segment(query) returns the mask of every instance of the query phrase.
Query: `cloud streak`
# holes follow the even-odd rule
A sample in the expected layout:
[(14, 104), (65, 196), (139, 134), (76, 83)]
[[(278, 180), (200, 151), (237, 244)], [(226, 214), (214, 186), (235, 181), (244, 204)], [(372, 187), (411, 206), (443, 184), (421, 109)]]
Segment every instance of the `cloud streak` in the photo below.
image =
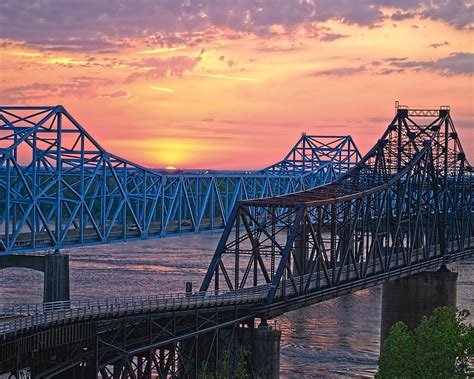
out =
[(359, 67), (345, 67), (330, 69), (326, 70), (314, 71), (309, 74), (311, 76), (330, 76), (339, 77), (348, 76), (361, 73), (365, 71), (366, 71), (366, 69), (363, 65)]
[(256, 78), (252, 78), (236, 76), (231, 76), (218, 74), (214, 74), (194, 73), (188, 73), (187, 75), (203, 77), (206, 77), (220, 79), (234, 80), (243, 81), (256, 82), (260, 82), (261, 80), (262, 79)]
[(149, 88), (154, 90), (157, 91), (165, 92), (169, 93), (173, 93), (176, 92), (172, 89), (164, 87), (160, 87), (150, 86)]
[(123, 90), (118, 90), (110, 93), (106, 93), (101, 96), (105, 97), (115, 98), (128, 97), (129, 95), (129, 93), (127, 91)]
[(158, 54), (171, 52), (185, 49), (187, 47), (185, 46), (177, 46), (175, 47), (171, 47), (157, 48), (149, 50), (140, 51), (141, 54)]

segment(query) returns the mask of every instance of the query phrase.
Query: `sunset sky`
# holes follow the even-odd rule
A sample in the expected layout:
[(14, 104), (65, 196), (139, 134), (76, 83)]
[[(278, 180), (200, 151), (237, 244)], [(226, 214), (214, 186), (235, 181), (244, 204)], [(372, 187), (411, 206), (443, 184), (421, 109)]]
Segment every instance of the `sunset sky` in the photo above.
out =
[(262, 168), (282, 158), (304, 131), (310, 134), (352, 135), (363, 153), (374, 144), (394, 115), (394, 102), (415, 106), (451, 105), (453, 117), (469, 160), (474, 162), (473, 45), (473, 2), (460, 0), (425, 1), (421, 0), (234, 0), (134, 0), (98, 1), (94, 0), (54, 1), (1, 0), (0, 5), (0, 104), (5, 105), (63, 105), (110, 152), (150, 167), (174, 166), (182, 168), (245, 169)]

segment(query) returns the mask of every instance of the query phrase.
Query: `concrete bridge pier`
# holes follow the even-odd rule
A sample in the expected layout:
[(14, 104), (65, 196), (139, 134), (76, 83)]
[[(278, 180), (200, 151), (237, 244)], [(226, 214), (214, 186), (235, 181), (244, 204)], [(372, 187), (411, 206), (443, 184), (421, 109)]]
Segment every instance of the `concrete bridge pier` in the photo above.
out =
[(180, 377), (192, 378), (226, 376), (230, 375), (243, 374), (236, 371), (238, 366), (245, 371), (251, 377), (258, 377), (262, 379), (278, 379), (280, 366), (280, 343), (281, 331), (272, 329), (263, 318), (258, 328), (254, 328), (254, 319), (243, 325), (236, 325), (213, 332), (206, 333), (180, 342), (180, 361), (181, 373)]
[(44, 279), (43, 298), (43, 302), (66, 301), (70, 300), (69, 273), (69, 256), (60, 253), (58, 249), (52, 254), (44, 255), (45, 262), (44, 263)]
[(51, 254), (31, 255), (12, 254), (0, 256), (0, 269), (15, 267), (27, 268), (43, 272), (44, 274), (43, 302), (67, 301), (70, 300), (69, 273), (69, 256), (62, 253), (58, 250)]
[(434, 272), (430, 271), (420, 273), (407, 277), (383, 283), (382, 307), (381, 330), (381, 349), (392, 325), (399, 321), (403, 321), (412, 331), (418, 326), (423, 316), (431, 314), (435, 308), (443, 306), (452, 307), (456, 307), (457, 286), (457, 279), (458, 273), (449, 271), (444, 264), (439, 270)]
[(252, 341), (252, 349), (251, 353), (253, 366), (257, 377), (260, 377), (264, 379), (278, 379), (280, 376), (280, 349), (281, 331), (275, 329), (268, 325), (265, 319), (262, 320), (258, 328), (254, 329)]

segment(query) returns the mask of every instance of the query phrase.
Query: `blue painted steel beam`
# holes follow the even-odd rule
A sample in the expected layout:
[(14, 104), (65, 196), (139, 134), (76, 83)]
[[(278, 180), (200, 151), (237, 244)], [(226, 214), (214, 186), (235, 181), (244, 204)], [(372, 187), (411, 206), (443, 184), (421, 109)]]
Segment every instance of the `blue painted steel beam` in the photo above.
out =
[(302, 136), (295, 146), (282, 161), (260, 171), (181, 171), (174, 173), (148, 169), (105, 151), (100, 145), (62, 106), (46, 107), (9, 107), (0, 107), (0, 254), (25, 253), (41, 250), (142, 239), (188, 233), (206, 232), (224, 228), (232, 210), (237, 202), (244, 200), (271, 197), (305, 190), (332, 181), (356, 165), (361, 157), (350, 136)]
[(330, 291), (375, 277), (384, 278), (395, 272), (401, 272), (421, 263), (428, 264), (435, 259), (443, 258), (446, 263), (463, 253), (467, 258), (474, 250), (474, 170), (467, 160), (448, 107), (436, 109), (412, 109), (405, 106), (397, 109), (396, 115), (374, 147), (351, 169), (332, 182), (304, 191), (270, 198), (245, 200), (237, 203), (225, 228), (199, 291), (220, 291), (253, 290), (259, 287), (266, 291), (268, 304), (286, 297), (287, 293), (304, 301), (310, 298), (312, 291)]

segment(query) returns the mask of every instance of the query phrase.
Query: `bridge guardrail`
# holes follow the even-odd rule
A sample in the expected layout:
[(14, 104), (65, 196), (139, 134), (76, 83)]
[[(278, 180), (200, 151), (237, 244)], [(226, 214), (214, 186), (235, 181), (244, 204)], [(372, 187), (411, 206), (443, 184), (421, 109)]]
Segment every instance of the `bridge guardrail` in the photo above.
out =
[[(231, 293), (236, 291), (221, 290), (219, 291), (196, 292), (192, 293), (179, 292), (145, 296), (120, 298), (116, 297), (97, 300), (93, 300), (89, 299), (85, 300), (65, 301), (29, 304), (19, 304), (3, 305), (0, 309), (0, 323), (2, 318), (7, 318), (15, 316), (29, 316), (37, 314), (40, 314), (51, 311), (63, 311), (72, 308), (93, 308), (101, 306), (117, 306), (124, 305), (131, 303), (140, 303), (152, 301), (181, 298), (186, 297), (202, 297), (210, 294), (215, 295), (222, 295)], [(242, 294), (244, 292), (238, 292)]]
[[(256, 302), (266, 300), (270, 284), (265, 284), (259, 286), (230, 291), (214, 291), (187, 293), (180, 292), (172, 294), (155, 295), (144, 297), (116, 298), (100, 300), (82, 300), (70, 302), (60, 302), (19, 306), (11, 308), (17, 312), (13, 319), (0, 320), (0, 338), (4, 338), (8, 335), (22, 330), (26, 330), (56, 322), (66, 322), (83, 318), (112, 315), (119, 315), (130, 312), (142, 312), (186, 309), (190, 307), (223, 305), (240, 302)], [(290, 298), (297, 294), (291, 281), (286, 280), (280, 284), (276, 294), (276, 298)], [(309, 283), (308, 291), (320, 290), (324, 292), (329, 287), (329, 283), (321, 272), (321, 277), (312, 277)], [(391, 262), (390, 273), (396, 276), (398, 269), (406, 271), (410, 266), (404, 266), (404, 256), (399, 256)], [(353, 280), (358, 280), (357, 273), (353, 268), (347, 271), (348, 285)], [(390, 275), (378, 262), (373, 269), (377, 275)], [(294, 283), (298, 286), (301, 277), (303, 283), (307, 282), (310, 274), (306, 274), (295, 278)], [(436, 255), (429, 260), (421, 263), (428, 265), (445, 257)], [(468, 247), (472, 241), (474, 237), (469, 240)], [(370, 277), (363, 280), (370, 280), (375, 279)], [(327, 274), (332, 274), (330, 269)]]
[(14, 307), (16, 314), (13, 320), (0, 321), (0, 336), (5, 337), (10, 334), (18, 331), (30, 329), (55, 322), (63, 322), (83, 318), (133, 312), (143, 312), (147, 311), (189, 308), (191, 306), (221, 304), (231, 300), (235, 303), (237, 299), (244, 301), (265, 300), (268, 288), (268, 284), (239, 291), (218, 291), (198, 292), (191, 294), (187, 293), (170, 294), (136, 298), (126, 299), (112, 299), (92, 301), (62, 302), (27, 305)]

